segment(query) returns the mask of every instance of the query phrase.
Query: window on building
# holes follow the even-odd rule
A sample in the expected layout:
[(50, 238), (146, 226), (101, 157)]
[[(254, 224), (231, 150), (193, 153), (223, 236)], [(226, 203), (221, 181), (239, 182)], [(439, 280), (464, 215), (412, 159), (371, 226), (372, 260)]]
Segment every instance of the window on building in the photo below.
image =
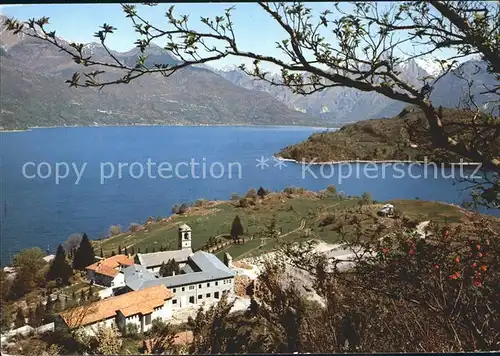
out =
[(209, 294), (208, 292), (206, 295), (206, 298), (210, 298), (211, 296), (210, 292)]
[(189, 299), (189, 303), (194, 304), (195, 302), (194, 298), (196, 298), (194, 296), (190, 296)]
[(210, 287), (210, 283), (207, 283), (207, 287)]
[(202, 300), (202, 295), (201, 294), (199, 295), (198, 296), (199, 301), (201, 298)]
[(173, 288), (173, 293), (176, 293), (176, 288)]
[(182, 287), (182, 291), (184, 292), (185, 291), (185, 287)]
[(188, 286), (190, 287), (187, 289), (192, 290), (196, 287), (194, 285), (190, 285), (192, 286)]
[(177, 299), (173, 299), (172, 302), (172, 304), (177, 304)]
[(219, 299), (219, 292), (215, 292), (214, 294), (214, 298)]
[(202, 288), (202, 284), (199, 284), (199, 288)]
[(216, 281), (215, 284), (215, 286), (218, 286), (218, 281)]
[(145, 317), (145, 323), (146, 325), (150, 325), (151, 323), (151, 314), (147, 314)]

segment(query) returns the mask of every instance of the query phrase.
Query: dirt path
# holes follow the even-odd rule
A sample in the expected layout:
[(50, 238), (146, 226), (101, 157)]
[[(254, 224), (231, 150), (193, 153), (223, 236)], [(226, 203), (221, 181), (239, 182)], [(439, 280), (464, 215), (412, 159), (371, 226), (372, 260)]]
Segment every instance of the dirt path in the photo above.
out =
[[(235, 260), (239, 260), (250, 253), (266, 245), (271, 239), (269, 238), (265, 239), (262, 239), (262, 241), (267, 241), (262, 245), (260, 245), (238, 256)], [(282, 238), (287, 236), (291, 234), (304, 229), (306, 223), (305, 219), (302, 219), (300, 225), (295, 229), (284, 234), (279, 236), (279, 238)]]
[(417, 233), (423, 238), (427, 237), (428, 233), (426, 233), (425, 229), (426, 229), (430, 222), (431, 221), (424, 221), (420, 223), (419, 223), (416, 228)]

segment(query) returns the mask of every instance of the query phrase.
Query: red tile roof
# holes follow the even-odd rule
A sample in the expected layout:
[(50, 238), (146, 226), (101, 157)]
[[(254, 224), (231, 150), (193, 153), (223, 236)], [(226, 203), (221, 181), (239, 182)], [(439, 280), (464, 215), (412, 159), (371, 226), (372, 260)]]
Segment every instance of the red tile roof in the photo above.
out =
[(166, 300), (171, 299), (174, 295), (171, 291), (163, 285), (160, 285), (134, 292), (130, 292), (119, 296), (107, 298), (91, 304), (71, 309), (60, 313), (60, 315), (69, 328), (75, 328), (91, 324), (100, 321), (115, 317), (118, 311), (125, 315), (126, 317), (137, 314), (148, 314), (153, 312), (154, 308), (160, 307), (164, 305)]
[(88, 270), (91, 270), (99, 274), (105, 275), (111, 277), (115, 277), (119, 272), (118, 267), (123, 266), (129, 266), (134, 264), (134, 260), (125, 255), (117, 255), (101, 260), (85, 268)]

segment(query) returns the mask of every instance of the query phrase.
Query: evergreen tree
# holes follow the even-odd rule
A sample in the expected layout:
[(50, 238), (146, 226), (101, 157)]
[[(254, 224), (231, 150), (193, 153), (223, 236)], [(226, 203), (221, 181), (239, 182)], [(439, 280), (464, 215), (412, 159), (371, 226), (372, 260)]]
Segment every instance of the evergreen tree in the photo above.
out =
[(159, 273), (162, 277), (172, 276), (175, 272), (175, 276), (176, 275), (180, 274), (180, 268), (178, 264), (174, 259), (170, 259), (166, 264), (162, 262)]
[(55, 313), (60, 312), (62, 309), (62, 303), (59, 294), (58, 294), (54, 303), (53, 309)]
[(261, 199), (265, 197), (267, 194), (267, 192), (262, 186), (258, 189), (257, 194)]
[(33, 326), (31, 327), (36, 327), (35, 311), (31, 308), (30, 307), (28, 314), (28, 325)]
[(153, 253), (156, 252), (155, 249), (155, 247), (153, 247), (152, 250)]
[(116, 254), (114, 250), (113, 250), (111, 254), (111, 256), (115, 256)]
[(93, 296), (93, 292), (92, 285), (91, 285), (88, 290), (87, 293), (87, 300), (91, 300)]
[(90, 242), (86, 233), (84, 233), (79, 247), (75, 255), (73, 263), (73, 268), (76, 269), (83, 270), (88, 266), (95, 262), (95, 257), (94, 250)]
[(16, 328), (19, 328), (25, 325), (25, 316), (22, 308), (19, 307), (17, 311), (16, 316), (14, 323)]
[(35, 318), (37, 325), (38, 326), (42, 325), (45, 313), (44, 307), (43, 306), (41, 302), (37, 305), (35, 312)]
[(140, 254), (141, 252), (140, 248), (139, 246), (137, 253)]
[(73, 290), (72, 295), (71, 297), (72, 301), (76, 302), (77, 300), (76, 292), (77, 291)]
[(270, 239), (277, 238), (279, 234), (278, 232), (276, 215), (273, 215), (271, 219), (267, 225), (266, 228), (265, 234), (267, 238), (272, 238)]
[(54, 259), (51, 264), (50, 268), (47, 274), (47, 280), (59, 280), (65, 285), (69, 284), (69, 278), (73, 275), (73, 271), (71, 267), (67, 262), (64, 249), (62, 245), (59, 245)]
[(118, 247), (118, 254), (121, 255), (122, 253), (122, 249), (120, 245)]
[(135, 254), (135, 250), (133, 246), (131, 248), (131, 255), (134, 255)]
[(124, 249), (124, 254), (128, 256), (129, 252), (128, 254), (128, 250), (126, 246)]
[(148, 251), (148, 247), (147, 246), (145, 252), (147, 255)]
[(54, 304), (50, 295), (48, 295), (47, 298), (45, 306), (45, 311), (47, 314), (51, 314), (53, 312), (54, 308)]
[(105, 258), (102, 247), (101, 246), (100, 253), (101, 257), (104, 258)]
[(80, 303), (84, 303), (86, 300), (86, 296), (84, 291), (82, 288), (80, 295)]
[(243, 233), (244, 231), (243, 226), (240, 219), (238, 215), (236, 215), (232, 223), (231, 232), (230, 231), (231, 236), (233, 239), (234, 240), (238, 239)]

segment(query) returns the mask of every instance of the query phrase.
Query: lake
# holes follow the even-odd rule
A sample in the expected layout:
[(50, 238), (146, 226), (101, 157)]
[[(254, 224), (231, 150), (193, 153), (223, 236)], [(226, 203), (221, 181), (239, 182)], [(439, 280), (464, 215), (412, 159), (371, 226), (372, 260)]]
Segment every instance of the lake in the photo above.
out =
[(453, 185), (453, 173), (458, 173), (458, 168), (441, 170), (425, 169), (421, 166), (375, 167), (362, 163), (324, 166), (305, 166), (289, 162), (280, 165), (271, 156), (283, 147), (296, 143), (323, 129), (299, 127), (170, 127), (135, 126), (131, 127), (94, 127), (35, 129), (25, 132), (0, 132), (1, 162), (0, 198), (3, 203), (1, 250), (2, 266), (10, 262), (10, 256), (21, 249), (36, 246), (53, 251), (73, 232), (86, 232), (92, 239), (106, 234), (110, 225), (117, 224), (125, 228), (132, 222), (143, 222), (150, 216), (169, 216), (173, 205), (200, 199), (229, 199), (232, 193), (244, 194), (249, 188), (262, 186), (271, 190), (281, 190), (288, 186), (299, 186), (314, 190), (325, 189), (330, 183), (349, 195), (359, 195), (368, 190), (378, 201), (398, 198), (435, 200), (460, 203), (468, 196), (461, 185)]

